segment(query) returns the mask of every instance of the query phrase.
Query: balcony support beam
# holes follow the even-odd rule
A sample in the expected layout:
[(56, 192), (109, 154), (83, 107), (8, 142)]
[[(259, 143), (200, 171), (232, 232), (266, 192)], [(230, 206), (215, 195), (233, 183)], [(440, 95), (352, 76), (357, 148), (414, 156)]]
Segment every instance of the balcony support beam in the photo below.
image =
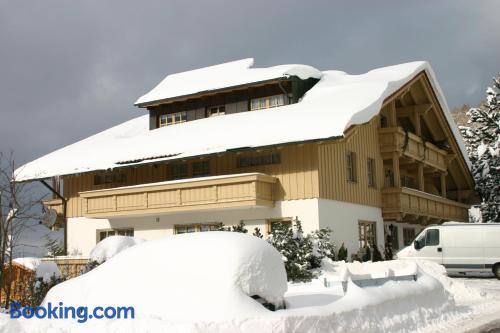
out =
[(401, 186), (400, 181), (400, 171), (399, 158), (399, 154), (396, 152), (394, 152), (392, 157), (393, 167), (394, 187), (398, 188)]
[(446, 198), (446, 173), (444, 172), (443, 171), (440, 175), (441, 189), (441, 193), (442, 197)]

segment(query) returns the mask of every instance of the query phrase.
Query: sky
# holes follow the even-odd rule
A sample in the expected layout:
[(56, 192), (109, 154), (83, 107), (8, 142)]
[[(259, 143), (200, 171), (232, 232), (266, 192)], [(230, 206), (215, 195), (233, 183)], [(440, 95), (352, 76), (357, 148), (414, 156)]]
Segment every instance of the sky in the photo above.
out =
[(126, 1), (68, 1), (60, 0), (28, 1), (0, 0), (0, 151), (14, 150), (17, 162), (24, 163), (134, 117), (142, 115), (147, 111), (133, 106), (134, 101), (152, 88), (168, 74), (254, 56), (256, 66), (260, 67), (291, 63), (307, 64), (323, 70), (334, 69), (356, 74), (379, 67), (424, 59), (431, 63), (450, 106), (474, 105), (483, 99), (485, 89), (500, 70), (500, 1), (429, 1), (300, 1), (296, 0), (206, 1)]

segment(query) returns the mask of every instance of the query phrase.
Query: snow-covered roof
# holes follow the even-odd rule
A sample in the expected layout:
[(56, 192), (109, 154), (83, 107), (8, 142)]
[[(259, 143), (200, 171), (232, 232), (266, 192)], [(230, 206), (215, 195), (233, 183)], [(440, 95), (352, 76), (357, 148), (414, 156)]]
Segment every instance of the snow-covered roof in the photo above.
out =
[(311, 66), (294, 64), (277, 66), (265, 68), (252, 68), (254, 62), (253, 58), (245, 59), (188, 71), (169, 75), (154, 88), (149, 92), (138, 99), (135, 103), (137, 105), (142, 105), (157, 101), (195, 94), (253, 83), (289, 77), (296, 76), (302, 79), (315, 78), (319, 79), (321, 76), (321, 72)]
[[(145, 115), (128, 121), (30, 162), (16, 170), (16, 177), (18, 181), (47, 178), (58, 175), (66, 175), (114, 168), (130, 164), (137, 165), (142, 163), (155, 162), (224, 152), (236, 149), (268, 146), (289, 143), (342, 137), (347, 129), (353, 125), (366, 123), (380, 111), (384, 100), (403, 86), (422, 71), (426, 72), (464, 157), (470, 166), (464, 144), (451, 116), (443, 94), (438, 84), (433, 71), (428, 63), (419, 61), (376, 69), (360, 75), (352, 75), (339, 71), (323, 71), (319, 82), (308, 91), (300, 102), (270, 109), (232, 114), (219, 117), (206, 118), (153, 130), (149, 130), (149, 116)], [(238, 67), (251, 64), (249, 60), (244, 60)]]

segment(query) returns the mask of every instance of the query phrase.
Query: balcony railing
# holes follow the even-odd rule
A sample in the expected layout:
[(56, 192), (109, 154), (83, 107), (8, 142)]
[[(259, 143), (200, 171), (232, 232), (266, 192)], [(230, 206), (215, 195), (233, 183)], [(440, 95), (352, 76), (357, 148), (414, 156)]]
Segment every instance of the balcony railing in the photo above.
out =
[(442, 171), (446, 171), (447, 167), (447, 153), (429, 142), (425, 142), (418, 136), (412, 133), (407, 133), (400, 127), (393, 127), (391, 128), (383, 128), (379, 129), (379, 138), (381, 154), (383, 158), (391, 158), (393, 153), (396, 152), (400, 153), (404, 156), (424, 163), (429, 166)]
[(431, 220), (448, 221), (467, 221), (469, 205), (464, 204), (435, 195), (408, 188), (403, 187), (401, 188), (390, 188), (382, 190), (382, 212), (385, 220), (408, 221), (416, 220), (422, 218), (427, 221)]
[(139, 215), (209, 209), (257, 206), (270, 207), (274, 206), (274, 186), (276, 178), (263, 174), (253, 173), (251, 174), (239, 174), (181, 180), (93, 191), (81, 192), (80, 196), (83, 200), (83, 215), (87, 217), (108, 217), (130, 215)]

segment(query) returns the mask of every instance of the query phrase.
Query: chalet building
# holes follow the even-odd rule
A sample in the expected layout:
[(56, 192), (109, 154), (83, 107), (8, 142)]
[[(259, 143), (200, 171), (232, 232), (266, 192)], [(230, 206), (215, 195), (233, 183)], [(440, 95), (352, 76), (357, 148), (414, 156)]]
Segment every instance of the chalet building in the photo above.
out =
[(461, 139), (432, 70), (426, 62), (415, 62), (377, 69), (361, 75), (351, 75), (338, 71), (321, 71), (306, 65), (284, 65), (266, 68), (253, 68), (252, 58), (170, 75), (137, 101), (136, 106), (148, 113), (35, 160), (18, 169), (16, 176), (19, 181), (41, 181), (55, 192), (54, 199), (46, 202), (47, 206), (56, 210), (64, 221), (68, 253), (86, 255), (97, 242), (110, 235), (133, 235), (147, 240), (180, 233), (209, 231), (221, 224), (234, 226), (242, 220), (250, 231), (257, 227), (265, 234), (277, 223), (289, 223), (295, 218), (300, 219), (306, 232), (329, 226), (338, 245), (344, 243), (352, 254), (367, 243), (382, 249), (389, 233), (395, 249), (408, 245), (419, 231), (427, 225), (451, 221), (468, 221), (468, 207), (477, 201), (468, 158)]

